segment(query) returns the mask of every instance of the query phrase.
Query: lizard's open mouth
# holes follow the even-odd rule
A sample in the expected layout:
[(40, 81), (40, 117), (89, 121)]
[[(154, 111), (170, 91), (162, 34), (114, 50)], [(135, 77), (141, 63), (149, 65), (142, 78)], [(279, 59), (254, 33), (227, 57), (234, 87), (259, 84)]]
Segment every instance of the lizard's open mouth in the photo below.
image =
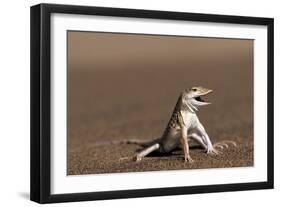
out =
[(194, 97), (195, 101), (199, 104), (202, 105), (204, 105), (211, 104), (205, 100), (205, 97), (204, 98), (203, 100), (203, 96), (206, 96), (208, 94), (212, 92), (212, 90), (211, 90), (207, 91), (207, 92), (200, 95), (196, 97)]
[(201, 91), (191, 90), (194, 91), (194, 95), (193, 96), (189, 101), (189, 103), (196, 107), (198, 106), (202, 106), (212, 104), (208, 102), (207, 102), (204, 97), (204, 100), (202, 97), (205, 96), (213, 91), (209, 89), (205, 89)]
[(200, 96), (196, 97), (195, 96), (195, 100), (201, 102), (205, 102), (205, 100)]

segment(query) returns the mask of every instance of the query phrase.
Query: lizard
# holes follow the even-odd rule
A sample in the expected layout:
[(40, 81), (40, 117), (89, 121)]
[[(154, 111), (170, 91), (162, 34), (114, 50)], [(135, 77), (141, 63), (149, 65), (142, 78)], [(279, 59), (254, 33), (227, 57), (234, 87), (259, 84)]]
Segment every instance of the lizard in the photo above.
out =
[[(217, 148), (223, 148), (223, 146), (228, 147), (228, 143), (232, 143), (236, 147), (236, 143), (233, 141), (225, 141), (219, 142), (213, 145), (204, 127), (197, 116), (195, 112), (199, 110), (199, 107), (212, 104), (206, 101), (201, 97), (213, 92), (212, 90), (199, 86), (188, 89), (183, 90), (179, 97), (172, 113), (171, 117), (165, 130), (162, 136), (146, 144), (140, 142), (139, 144), (145, 147), (132, 158), (136, 161), (139, 161), (146, 156), (151, 153), (155, 151), (162, 154), (169, 153), (179, 147), (183, 148), (184, 156), (184, 161), (190, 163), (194, 162), (190, 155), (189, 150), (189, 140), (193, 139), (201, 145), (205, 150), (209, 154), (213, 154), (217, 155), (221, 153)], [(192, 131), (197, 131), (195, 132), (189, 133)], [(133, 141), (132, 143), (138, 143)]]

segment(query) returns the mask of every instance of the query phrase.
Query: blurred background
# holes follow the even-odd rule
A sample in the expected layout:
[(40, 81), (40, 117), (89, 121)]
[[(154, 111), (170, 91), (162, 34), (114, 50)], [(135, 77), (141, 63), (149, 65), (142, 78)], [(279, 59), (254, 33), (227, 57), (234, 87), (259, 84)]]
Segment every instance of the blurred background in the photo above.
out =
[[(68, 174), (102, 173), (197, 168), (249, 166), (253, 165), (253, 40), (230, 39), (151, 35), (68, 31)], [(213, 142), (226, 139), (235, 140), (239, 145), (238, 149), (230, 149), (222, 157), (209, 160), (198, 148), (190, 152), (197, 161), (194, 165), (184, 165), (179, 158), (182, 155), (175, 156), (172, 160), (152, 157), (140, 163), (120, 162), (119, 158), (126, 156), (132, 156), (139, 147), (132, 145), (99, 145), (112, 140), (121, 140), (138, 139), (149, 140), (161, 136), (168, 122), (180, 92), (187, 88), (200, 85), (215, 91), (205, 98), (211, 105), (200, 108), (198, 115)]]

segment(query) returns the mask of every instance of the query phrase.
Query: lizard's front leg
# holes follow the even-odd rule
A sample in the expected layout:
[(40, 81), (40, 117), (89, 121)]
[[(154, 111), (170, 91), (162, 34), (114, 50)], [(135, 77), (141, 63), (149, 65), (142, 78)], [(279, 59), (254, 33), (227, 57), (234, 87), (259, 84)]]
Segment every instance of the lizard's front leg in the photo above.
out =
[(186, 163), (187, 161), (191, 163), (193, 162), (193, 160), (190, 155), (189, 152), (188, 136), (187, 135), (187, 127), (183, 126), (181, 126), (181, 141), (182, 147), (184, 151), (184, 159)]

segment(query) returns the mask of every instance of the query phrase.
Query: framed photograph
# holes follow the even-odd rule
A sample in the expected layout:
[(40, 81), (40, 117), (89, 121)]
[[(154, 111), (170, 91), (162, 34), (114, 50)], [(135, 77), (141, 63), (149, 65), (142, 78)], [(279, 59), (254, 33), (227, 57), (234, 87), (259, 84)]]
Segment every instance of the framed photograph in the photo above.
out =
[(161, 11), (46, 4), (31, 6), (31, 200), (42, 203), (142, 197), (262, 189), (273, 189), (273, 25), (273, 19), (269, 18), (187, 13)]

